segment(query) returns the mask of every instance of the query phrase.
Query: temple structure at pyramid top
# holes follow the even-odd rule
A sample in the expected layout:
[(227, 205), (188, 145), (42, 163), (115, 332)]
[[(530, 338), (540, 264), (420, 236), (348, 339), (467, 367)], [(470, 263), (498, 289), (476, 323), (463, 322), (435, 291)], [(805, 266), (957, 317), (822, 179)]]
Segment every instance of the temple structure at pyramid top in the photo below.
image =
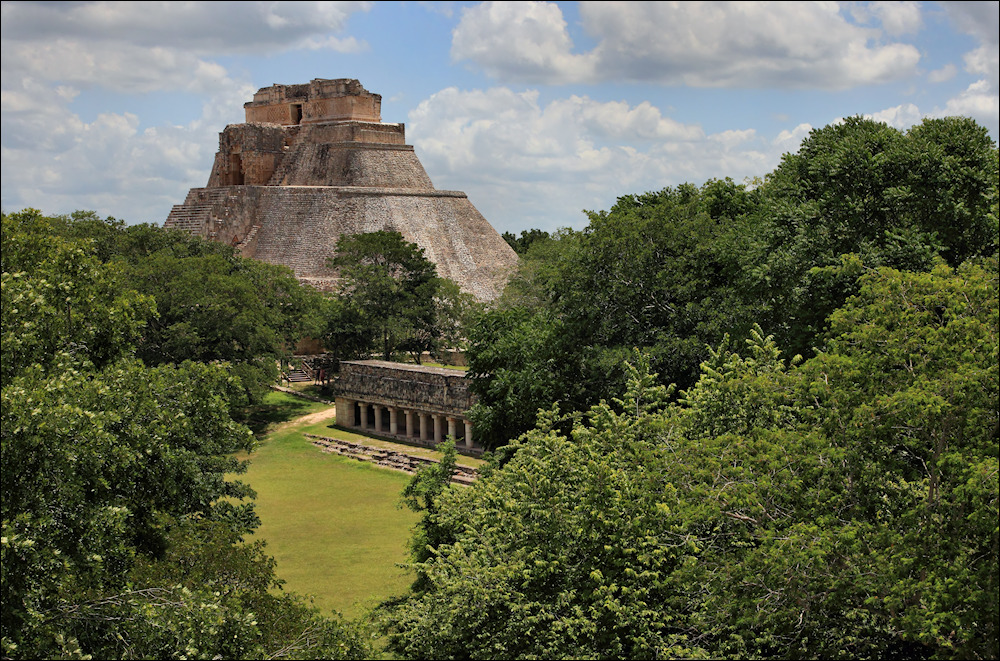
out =
[(411, 146), (405, 143), (405, 125), (381, 122), (381, 98), (352, 79), (316, 79), (307, 84), (277, 85), (260, 89), (245, 106), (246, 123), (227, 126), (220, 136), (219, 149), (206, 187), (191, 189), (184, 203), (173, 207), (164, 225), (235, 245), (244, 256), (291, 267), (300, 280), (325, 290), (336, 288), (336, 272), (326, 265), (341, 235), (386, 230), (400, 232), (406, 240), (418, 244), (444, 277), (448, 277), (482, 301), (498, 297), (518, 260), (515, 253), (462, 192), (436, 190)]

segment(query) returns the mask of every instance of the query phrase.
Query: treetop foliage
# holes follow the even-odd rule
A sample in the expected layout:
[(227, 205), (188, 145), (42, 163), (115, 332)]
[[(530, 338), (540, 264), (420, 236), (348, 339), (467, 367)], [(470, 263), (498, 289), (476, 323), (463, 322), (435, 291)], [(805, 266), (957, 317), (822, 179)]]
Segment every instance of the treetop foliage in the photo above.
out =
[[(718, 345), (724, 336), (747, 337), (756, 323), (791, 355), (813, 356), (823, 345), (829, 315), (858, 290), (858, 277), (882, 266), (911, 271), (929, 271), (939, 259), (952, 266), (998, 254), (998, 150), (983, 127), (966, 118), (927, 119), (904, 133), (875, 120), (854, 117), (811, 132), (796, 153), (786, 154), (773, 172), (751, 186), (723, 179), (621, 197), (609, 211), (587, 212), (590, 224), (581, 231), (563, 230), (530, 245), (522, 256), (520, 267), (500, 302), (470, 332), (469, 364), (479, 402), (472, 415), (480, 438), (496, 447), (532, 427), (533, 412), (559, 400), (567, 410), (584, 410), (604, 397), (614, 396), (626, 381), (621, 365), (634, 346), (644, 350), (662, 381), (686, 390), (699, 378), (699, 364), (709, 357), (706, 347)], [(522, 343), (531, 349), (516, 352), (508, 359), (494, 347)], [(556, 356), (561, 364), (545, 373), (548, 358)]]
[(357, 358), (377, 352), (387, 361), (397, 354), (408, 354), (418, 364), (424, 351), (434, 354), (462, 345), (464, 322), (475, 307), (474, 299), (450, 280), (438, 276), (434, 263), (429, 260), (417, 244), (406, 241), (399, 232), (377, 231), (368, 233), (341, 236), (337, 244), (337, 254), (328, 260), (329, 265), (338, 269), (340, 282), (337, 296), (326, 307), (327, 325), (324, 337), (332, 352), (342, 358)]
[(234, 453), (252, 450), (255, 438), (237, 420), (274, 371), (273, 362), (304, 317), (309, 298), (286, 270), (242, 259), (226, 248), (148, 226), (125, 228), (120, 222), (84, 213), (52, 218), (29, 210), (2, 216), (2, 402), (0, 480), (2, 491), (2, 645), (4, 658), (255, 658), (278, 656), (293, 658), (367, 658), (371, 651), (354, 629), (319, 614), (297, 597), (271, 592), (281, 586), (261, 545), (241, 541), (259, 522), (250, 501), (253, 491), (235, 478), (246, 469)]
[(409, 658), (658, 658), (662, 657), (989, 658), (997, 655), (998, 459), (998, 267), (996, 260), (915, 274), (882, 267), (863, 276), (857, 294), (833, 315), (824, 351), (805, 361), (783, 359), (773, 337), (754, 326), (742, 351), (726, 340), (702, 363), (700, 379), (673, 403), (642, 356), (629, 365), (625, 397), (597, 404), (584, 417), (542, 412), (536, 427), (514, 441), (506, 463), (497, 464), (469, 489), (447, 489), (438, 496), (435, 520), (443, 540), (416, 564), (425, 587), (389, 607), (386, 623), (392, 649)]

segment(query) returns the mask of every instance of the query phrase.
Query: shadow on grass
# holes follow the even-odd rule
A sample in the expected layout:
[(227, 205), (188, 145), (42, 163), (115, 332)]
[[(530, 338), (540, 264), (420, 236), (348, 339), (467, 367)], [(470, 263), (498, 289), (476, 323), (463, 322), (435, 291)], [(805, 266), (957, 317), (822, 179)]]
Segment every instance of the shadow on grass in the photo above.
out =
[(257, 438), (264, 436), (275, 425), (292, 420), (307, 414), (316, 409), (316, 404), (309, 401), (280, 393), (272, 393), (272, 395), (284, 395), (280, 397), (269, 396), (261, 405), (253, 408), (249, 413), (247, 424)]

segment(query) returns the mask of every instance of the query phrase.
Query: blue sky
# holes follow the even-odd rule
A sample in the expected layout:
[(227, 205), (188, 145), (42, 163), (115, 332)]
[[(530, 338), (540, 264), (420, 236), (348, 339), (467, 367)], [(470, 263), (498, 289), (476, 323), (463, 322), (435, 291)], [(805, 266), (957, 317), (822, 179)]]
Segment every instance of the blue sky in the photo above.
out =
[(903, 130), (926, 117), (956, 114), (974, 117), (997, 140), (1000, 108), (998, 2), (709, 2), (516, 2), (512, 3), (324, 2), (2, 2), (2, 208), (8, 212), (31, 206), (51, 214), (86, 209), (132, 222), (160, 223), (191, 187), (204, 187), (223, 127), (244, 121), (243, 106), (257, 89), (276, 83), (303, 83), (315, 78), (356, 78), (381, 97), (383, 122), (406, 122), (407, 136), (438, 189), (462, 190), (500, 232), (586, 226), (585, 209), (608, 209), (619, 196), (727, 176), (740, 181), (766, 174), (812, 130), (855, 114), (875, 117)]

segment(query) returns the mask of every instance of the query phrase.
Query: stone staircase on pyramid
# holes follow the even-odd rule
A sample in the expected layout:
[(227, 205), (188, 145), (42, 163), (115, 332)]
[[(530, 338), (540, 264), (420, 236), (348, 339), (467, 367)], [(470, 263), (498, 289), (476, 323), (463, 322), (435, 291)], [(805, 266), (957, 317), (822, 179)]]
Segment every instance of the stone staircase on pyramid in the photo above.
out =
[(224, 202), (228, 192), (225, 188), (190, 189), (184, 204), (174, 205), (163, 227), (170, 229), (178, 229), (186, 231), (192, 234), (209, 238), (214, 238), (213, 209), (218, 207)]

